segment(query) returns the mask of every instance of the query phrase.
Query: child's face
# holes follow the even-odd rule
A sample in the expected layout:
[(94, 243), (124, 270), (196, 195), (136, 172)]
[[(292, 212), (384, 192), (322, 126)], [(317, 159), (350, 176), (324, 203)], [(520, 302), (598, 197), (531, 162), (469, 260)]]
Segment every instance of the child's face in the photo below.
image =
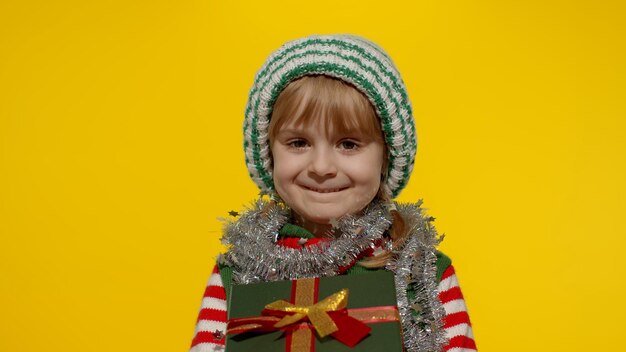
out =
[(375, 198), (380, 186), (385, 145), (381, 142), (357, 132), (343, 133), (328, 133), (323, 126), (311, 124), (307, 127), (301, 125), (297, 126), (288, 123), (281, 127), (271, 145), (273, 160), (273, 177), (275, 189), (286, 204), (300, 216), (304, 223), (325, 224), (344, 215), (358, 213)]

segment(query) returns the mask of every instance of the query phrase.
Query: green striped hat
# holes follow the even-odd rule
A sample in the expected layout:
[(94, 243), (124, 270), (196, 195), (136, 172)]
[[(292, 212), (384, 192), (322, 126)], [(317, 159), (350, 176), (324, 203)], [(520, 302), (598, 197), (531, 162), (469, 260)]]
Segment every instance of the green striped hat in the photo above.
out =
[(268, 129), (273, 105), (281, 91), (292, 81), (306, 75), (327, 75), (348, 82), (364, 93), (374, 107), (377, 114), (380, 119), (389, 156), (387, 177), (384, 184), (385, 190), (392, 197), (397, 196), (407, 183), (413, 167), (417, 143), (414, 123), (411, 106), (404, 83), (390, 57), (378, 46), (370, 41), (360, 37), (349, 35), (324, 35), (307, 37), (288, 42), (276, 51), (272, 53), (258, 72), (250, 92), (245, 112), (244, 131), (244, 146), (246, 163), (251, 177), (264, 193), (270, 193), (274, 190), (270, 148), (268, 138)]

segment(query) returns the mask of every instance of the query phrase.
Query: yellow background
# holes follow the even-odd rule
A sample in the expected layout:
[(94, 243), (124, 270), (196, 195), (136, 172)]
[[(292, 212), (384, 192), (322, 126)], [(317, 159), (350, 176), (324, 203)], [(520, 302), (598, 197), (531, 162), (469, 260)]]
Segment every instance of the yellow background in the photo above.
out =
[(419, 137), (418, 156), (411, 182), (399, 199), (407, 202), (423, 198), (440, 231), (448, 236), (441, 248), (453, 258), (467, 302), (480, 351), (604, 351), (621, 349), (626, 305), (623, 298), (626, 193), (625, 12), (621, 1), (344, 1), (284, 2), (188, 1), (13, 1), (0, 2), (0, 351), (184, 351), (189, 347), (203, 290), (219, 248), (220, 223), (215, 219), (250, 202), (258, 194), (244, 167), (241, 134), (242, 114), (253, 76), (268, 54), (285, 41), (309, 34), (347, 32), (363, 35), (381, 44), (396, 61), (412, 96)]

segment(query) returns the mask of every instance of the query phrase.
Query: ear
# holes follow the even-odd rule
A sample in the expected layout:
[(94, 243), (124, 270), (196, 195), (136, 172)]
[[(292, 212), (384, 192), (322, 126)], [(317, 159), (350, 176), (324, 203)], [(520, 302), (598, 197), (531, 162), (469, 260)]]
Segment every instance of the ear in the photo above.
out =
[(389, 155), (389, 150), (386, 144), (384, 144), (385, 149), (384, 147), (383, 160), (381, 173), (382, 175), (382, 180), (385, 181), (388, 175)]
[(383, 163), (381, 169), (381, 182), (383, 182), (387, 179), (388, 173), (388, 168), (387, 166), (388, 162), (386, 158), (383, 161)]
[(268, 143), (267, 147), (268, 151), (268, 156), (270, 169), (273, 169), (273, 150), (272, 145), (268, 138)]

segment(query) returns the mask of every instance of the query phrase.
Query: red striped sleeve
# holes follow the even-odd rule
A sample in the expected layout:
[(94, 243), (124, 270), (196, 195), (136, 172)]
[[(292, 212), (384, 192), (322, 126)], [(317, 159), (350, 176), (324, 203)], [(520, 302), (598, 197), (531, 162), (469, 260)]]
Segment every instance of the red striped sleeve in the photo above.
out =
[(453, 348), (462, 348), (468, 350), (476, 350), (476, 346), (474, 341), (473, 339), (466, 336), (453, 336), (449, 341), (449, 343), (445, 350), (449, 350)]
[(200, 310), (198, 316), (194, 336), (191, 345), (190, 352), (204, 352), (223, 351), (225, 344), (225, 340), (224, 336), (226, 330), (227, 318), (226, 294), (218, 267), (215, 266), (205, 289)]
[(227, 320), (227, 312), (222, 310), (216, 309), (206, 308), (202, 308), (200, 312), (198, 317), (198, 321), (203, 320), (208, 320), (220, 322), (226, 322)]
[(453, 313), (445, 316), (444, 324), (444, 328), (446, 328), (458, 325), (463, 323), (468, 324), (469, 322), (469, 315), (465, 312), (456, 312), (458, 313)]
[(224, 300), (226, 300), (226, 294), (223, 286), (207, 285), (203, 297), (212, 297)]
[(469, 317), (462, 292), (459, 286), (457, 277), (454, 269), (451, 264), (444, 272), (438, 286), (439, 296), (445, 311), (444, 328), (449, 341), (443, 350), (453, 352), (468, 352), (477, 350)]
[(463, 296), (459, 286), (450, 289), (446, 291), (442, 292), (439, 293), (439, 298), (443, 304), (447, 303), (456, 299), (463, 299)]
[(453, 266), (451, 265), (449, 265), (444, 271), (442, 275), (441, 280), (443, 280), (455, 274), (455, 271)]
[(218, 340), (212, 332), (203, 331), (199, 331), (195, 336), (192, 342), (192, 346), (198, 346), (199, 344), (206, 343), (214, 344), (219, 345), (224, 345), (224, 340), (223, 338), (219, 339)]

